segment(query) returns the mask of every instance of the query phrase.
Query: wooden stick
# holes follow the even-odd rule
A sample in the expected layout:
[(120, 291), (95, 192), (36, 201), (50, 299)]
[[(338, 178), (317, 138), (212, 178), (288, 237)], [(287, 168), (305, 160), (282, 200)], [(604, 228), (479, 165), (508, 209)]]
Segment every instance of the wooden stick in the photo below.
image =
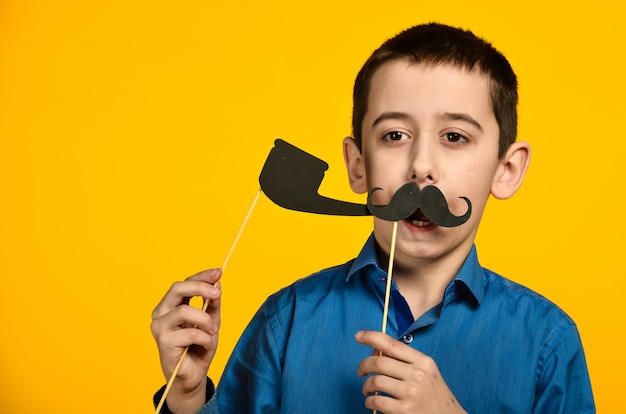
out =
[(398, 223), (396, 220), (393, 225), (391, 246), (388, 267), (388, 275), (386, 285), (385, 299), (384, 306), (383, 310), (382, 333), (386, 333), (387, 321), (388, 315), (388, 311), (390, 299), (391, 285), (394, 259), (397, 230)]
[[(230, 259), (231, 256), (248, 221), (252, 212), (256, 205), (262, 191), (263, 190), (259, 189), (249, 208), (247, 213), (231, 246), (221, 267), (222, 271), (223, 272)], [(167, 396), (175, 379), (184, 359), (188, 352), (190, 346), (187, 346), (184, 350), (179, 359), (179, 360), (172, 373), (157, 407), (155, 413), (159, 414), (165, 402)], [(201, 310), (206, 311), (209, 304), (209, 300), (205, 299)]]
[(237, 234), (231, 246), (221, 267), (223, 272), (225, 268), (228, 263), (236, 245), (237, 244), (242, 233), (252, 213), (252, 212), (256, 205), (261, 194), (262, 190), (259, 188), (254, 199), (253, 200), (241, 225)]
[[(396, 220), (393, 225), (391, 246), (388, 267), (388, 275), (387, 279), (383, 312), (382, 333), (386, 333), (387, 322), (388, 316), (388, 311), (390, 299), (391, 285), (394, 259), (397, 230), (398, 223)], [(382, 356), (383, 355), (382, 351), (379, 351), (379, 355)], [(377, 410), (373, 410), (373, 414), (377, 414)], [(378, 392), (375, 393), (378, 395)]]

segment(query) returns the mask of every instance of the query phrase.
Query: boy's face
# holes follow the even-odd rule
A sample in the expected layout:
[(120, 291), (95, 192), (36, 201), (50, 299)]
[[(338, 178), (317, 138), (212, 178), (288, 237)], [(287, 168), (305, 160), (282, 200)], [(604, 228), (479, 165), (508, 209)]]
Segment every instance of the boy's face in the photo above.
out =
[[(467, 211), (467, 204), (460, 197), (468, 197), (472, 204), (472, 214), (467, 222), (457, 227), (443, 228), (427, 222), (424, 216), (415, 216), (399, 223), (397, 236), (395, 256), (399, 265), (416, 266), (416, 261), (435, 260), (456, 254), (460, 260), (464, 259), (472, 245), (500, 162), (498, 158), (499, 127), (493, 113), (489, 95), (489, 82), (487, 76), (475, 72), (469, 73), (450, 66), (431, 66), (411, 63), (407, 60), (395, 60), (381, 66), (371, 80), (368, 107), (362, 126), (362, 150), (348, 165), (353, 190), (363, 193), (376, 186), (383, 189), (376, 192), (373, 200), (374, 204), (387, 204), (393, 193), (406, 182), (415, 181), (421, 189), (427, 185), (436, 185), (446, 197), (451, 211), (456, 215), (461, 215)], [(374, 232), (379, 245), (389, 254), (393, 223), (374, 217)]]

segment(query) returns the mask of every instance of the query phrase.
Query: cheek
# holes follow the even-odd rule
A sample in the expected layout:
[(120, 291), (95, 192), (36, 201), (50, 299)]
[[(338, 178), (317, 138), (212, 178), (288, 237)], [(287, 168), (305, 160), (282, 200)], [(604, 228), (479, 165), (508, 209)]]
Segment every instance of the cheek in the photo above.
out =
[(402, 163), (392, 157), (377, 156), (375, 161), (370, 159), (365, 162), (367, 179), (369, 188), (376, 187), (380, 187), (387, 191), (391, 185), (393, 191), (406, 182), (406, 175)]
[(491, 191), (492, 179), (494, 173), (491, 169), (477, 168), (469, 168), (463, 171), (462, 176), (465, 179), (459, 180), (454, 180), (446, 190), (442, 189), (448, 200), (450, 209), (455, 214), (463, 214), (467, 209), (467, 203), (459, 197), (467, 197), (472, 204), (472, 208), (478, 211), (483, 209), (489, 197)]

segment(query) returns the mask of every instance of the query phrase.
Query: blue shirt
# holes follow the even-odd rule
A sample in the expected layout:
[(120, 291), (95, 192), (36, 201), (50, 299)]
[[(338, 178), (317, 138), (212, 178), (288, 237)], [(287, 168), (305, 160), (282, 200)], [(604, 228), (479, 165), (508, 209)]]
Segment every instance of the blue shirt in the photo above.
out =
[[(474, 246), (460, 271), (446, 289), (441, 303), (414, 321), (395, 283), (390, 307), (387, 333), (432, 357), (452, 392), (466, 411), (471, 414), (498, 413), (596, 413), (582, 345), (575, 324), (563, 311), (543, 297), (480, 266)], [(359, 329), (380, 330), (387, 273), (378, 264), (372, 235), (357, 258), (343, 265), (325, 270), (298, 281), (268, 298), (247, 327), (231, 356), (214, 396), (199, 413), (372, 413), (365, 406), (361, 388), (364, 380), (357, 375), (358, 363), (372, 353), (372, 349), (357, 343), (353, 336)]]

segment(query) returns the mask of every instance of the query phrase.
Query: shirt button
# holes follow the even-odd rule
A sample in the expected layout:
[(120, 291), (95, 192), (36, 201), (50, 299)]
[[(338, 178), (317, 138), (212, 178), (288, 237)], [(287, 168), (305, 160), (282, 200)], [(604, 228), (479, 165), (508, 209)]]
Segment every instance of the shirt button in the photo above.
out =
[(404, 343), (406, 344), (410, 344), (413, 340), (414, 339), (412, 335), (410, 334), (406, 334), (401, 338)]

